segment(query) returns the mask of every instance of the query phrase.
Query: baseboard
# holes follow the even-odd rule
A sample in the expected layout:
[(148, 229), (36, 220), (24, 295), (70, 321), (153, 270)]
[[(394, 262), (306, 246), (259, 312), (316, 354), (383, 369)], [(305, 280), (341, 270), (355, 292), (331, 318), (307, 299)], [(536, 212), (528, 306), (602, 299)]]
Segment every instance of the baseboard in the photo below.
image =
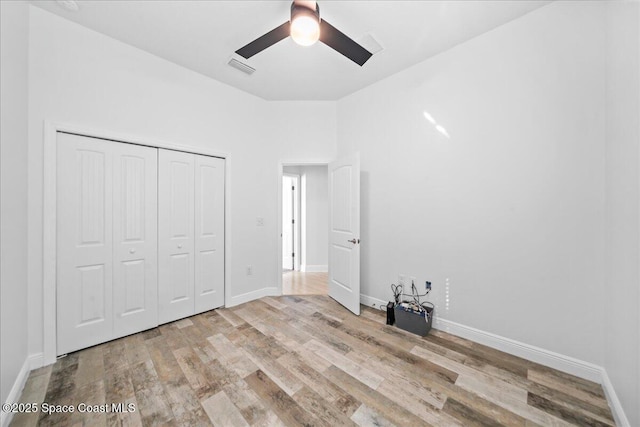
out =
[[(441, 318), (436, 313), (433, 324), (434, 328), (487, 346), (570, 374), (601, 384), (604, 390), (615, 420), (618, 426), (626, 427), (630, 426), (629, 422), (606, 371), (603, 367), (587, 362), (514, 340), (474, 328)], [(388, 301), (381, 300), (361, 293), (361, 304), (378, 308), (382, 305), (386, 305)]]
[(363, 305), (369, 306), (370, 307), (379, 308), (381, 305), (386, 306), (389, 301), (384, 301), (367, 295), (361, 294), (360, 295), (360, 303)]
[(239, 295), (231, 297), (229, 303), (226, 307), (231, 307), (235, 306), (254, 300), (267, 296), (277, 296), (279, 295), (277, 287), (268, 287), (249, 292)]
[[(30, 358), (26, 358), (24, 362), (10, 391), (8, 397), (4, 403), (13, 403), (17, 402), (20, 397), (25, 384), (29, 375), (30, 369)], [(0, 426), (4, 427), (9, 425), (10, 422), (13, 417), (13, 413), (9, 412), (0, 411)]]
[(34, 370), (42, 367), (45, 366), (43, 353), (35, 353), (37, 354), (33, 354), (28, 357), (29, 370)]
[(301, 271), (304, 272), (328, 272), (328, 266), (326, 265), (301, 265)]
[(623, 408), (619, 399), (618, 398), (612, 383), (605, 369), (603, 367), (601, 371), (602, 379), (601, 383), (604, 390), (605, 394), (613, 415), (616, 426), (621, 427), (631, 427), (630, 423)]
[(592, 381), (600, 384), (602, 380), (602, 367), (594, 364), (514, 340), (444, 319), (438, 317), (436, 312), (433, 327), (440, 330), (450, 333), (522, 358)]

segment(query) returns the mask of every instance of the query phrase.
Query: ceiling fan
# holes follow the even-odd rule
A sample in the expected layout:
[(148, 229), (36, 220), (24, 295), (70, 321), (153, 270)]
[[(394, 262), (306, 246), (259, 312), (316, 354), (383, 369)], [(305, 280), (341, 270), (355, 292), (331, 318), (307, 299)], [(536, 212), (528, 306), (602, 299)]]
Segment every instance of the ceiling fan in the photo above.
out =
[(291, 5), (291, 20), (270, 31), (236, 51), (237, 54), (247, 59), (273, 45), (289, 36), (297, 43), (304, 46), (310, 46), (319, 40), (325, 44), (361, 66), (373, 55), (373, 54), (324, 20), (320, 18), (319, 7), (316, 1), (308, 1), (294, 0)]

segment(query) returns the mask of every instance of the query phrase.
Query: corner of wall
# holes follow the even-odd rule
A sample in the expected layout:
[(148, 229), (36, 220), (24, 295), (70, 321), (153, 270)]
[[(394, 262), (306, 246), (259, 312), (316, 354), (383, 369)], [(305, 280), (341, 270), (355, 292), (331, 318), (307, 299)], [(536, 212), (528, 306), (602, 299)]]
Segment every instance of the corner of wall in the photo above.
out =
[(601, 368), (601, 383), (614, 418), (617, 427), (632, 427), (620, 401), (613, 385), (605, 368)]
[(0, 171), (1, 175), (0, 182), (0, 225), (2, 237), (0, 244), (0, 298), (1, 306), (0, 361), (2, 368), (0, 400), (5, 401), (19, 394), (29, 369), (26, 363), (28, 351), (27, 313), (29, 308), (26, 288), (27, 276), (27, 236), (28, 228), (26, 219), (28, 211), (27, 188), (28, 91), (29, 4), (25, 2), (0, 2), (1, 35), (0, 84), (1, 99), (0, 114)]
[[(30, 363), (31, 363), (30, 358), (26, 358), (23, 363), (21, 368), (13, 384), (7, 397), (3, 403), (17, 403), (28, 378), (30, 370), (32, 369)], [(0, 426), (4, 427), (9, 425), (13, 416), (13, 412), (5, 412), (3, 409), (0, 413)]]

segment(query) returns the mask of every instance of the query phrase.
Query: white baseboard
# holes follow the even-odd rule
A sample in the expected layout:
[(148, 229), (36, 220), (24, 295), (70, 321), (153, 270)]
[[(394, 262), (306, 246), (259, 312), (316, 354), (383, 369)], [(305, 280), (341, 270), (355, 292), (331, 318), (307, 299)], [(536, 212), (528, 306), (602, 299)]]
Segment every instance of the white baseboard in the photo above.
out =
[[(629, 427), (630, 425), (623, 408), (617, 396), (614, 388), (604, 368), (597, 365), (504, 337), (441, 318), (436, 313), (433, 323), (434, 328), (519, 357), (598, 383), (602, 385), (617, 425), (624, 427)], [(378, 308), (382, 305), (386, 305), (388, 301), (381, 300), (361, 293), (360, 298), (361, 304), (372, 307)]]
[[(13, 403), (17, 402), (20, 397), (25, 384), (29, 375), (30, 369), (30, 360), (28, 357), (24, 362), (10, 391), (8, 397), (4, 403)], [(10, 422), (13, 417), (13, 413), (9, 412), (0, 411), (0, 426), (4, 427), (9, 425)]]
[(601, 372), (602, 376), (602, 380), (601, 383), (603, 387), (608, 402), (613, 414), (616, 426), (621, 427), (629, 427), (631, 426), (619, 399), (618, 398), (612, 383), (605, 369), (603, 367)]
[(301, 265), (301, 271), (304, 272), (328, 272), (328, 265)]
[(499, 350), (532, 361), (594, 382), (601, 383), (602, 379), (602, 367), (568, 356), (557, 353), (544, 349), (464, 325), (438, 317), (436, 312), (433, 327), (439, 330), (450, 333)]
[(390, 301), (384, 301), (367, 295), (361, 294), (360, 295), (360, 303), (367, 306), (371, 307), (378, 308), (382, 305), (385, 306)]
[(235, 306), (254, 300), (267, 296), (276, 296), (280, 295), (277, 287), (267, 287), (239, 295), (231, 297), (229, 303), (226, 307), (231, 307)]
[(29, 370), (34, 370), (42, 367), (45, 366), (43, 353), (37, 353), (29, 356), (28, 359), (29, 366)]

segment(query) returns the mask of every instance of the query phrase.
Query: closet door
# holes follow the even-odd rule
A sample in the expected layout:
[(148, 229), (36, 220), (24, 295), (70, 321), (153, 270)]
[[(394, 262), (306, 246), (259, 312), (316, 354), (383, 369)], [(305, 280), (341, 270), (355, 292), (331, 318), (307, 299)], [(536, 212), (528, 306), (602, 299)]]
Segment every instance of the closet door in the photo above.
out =
[(114, 279), (113, 290), (114, 312), (114, 338), (127, 335), (157, 326), (158, 322), (157, 241), (157, 149), (127, 144), (114, 143), (113, 170), (114, 183), (113, 190), (113, 209)]
[(224, 304), (224, 194), (225, 160), (217, 158), (199, 155), (195, 155), (195, 314), (220, 307)]
[(158, 245), (159, 261), (159, 323), (165, 323), (194, 314), (194, 174), (194, 155), (181, 152), (159, 149), (158, 198), (158, 210), (159, 240)]
[(113, 186), (112, 167), (113, 143), (92, 138), (59, 133), (57, 155), (57, 318), (57, 354), (63, 354), (110, 340), (113, 332), (112, 275), (113, 264), (112, 211), (111, 207)]

